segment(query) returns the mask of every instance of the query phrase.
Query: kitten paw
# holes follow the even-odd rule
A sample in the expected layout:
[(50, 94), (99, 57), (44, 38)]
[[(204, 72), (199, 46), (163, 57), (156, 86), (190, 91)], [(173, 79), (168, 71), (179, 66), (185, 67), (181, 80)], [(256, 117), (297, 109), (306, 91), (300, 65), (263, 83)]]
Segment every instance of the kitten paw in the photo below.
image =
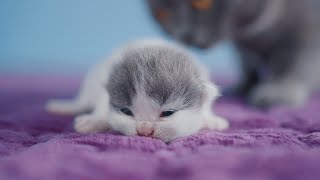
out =
[(94, 133), (103, 131), (108, 129), (107, 126), (106, 121), (103, 121), (103, 119), (99, 117), (91, 115), (83, 115), (76, 118), (74, 124), (74, 128), (76, 131), (77, 132), (83, 134)]
[(305, 102), (308, 97), (308, 91), (300, 84), (273, 83), (269, 83), (267, 84), (263, 84), (254, 89), (251, 93), (249, 97), (249, 102), (254, 105), (258, 107), (264, 108), (268, 108), (275, 105), (286, 105), (293, 106), (295, 107), (300, 106)]
[(229, 127), (229, 123), (226, 119), (216, 116), (212, 116), (211, 118), (207, 118), (206, 121), (206, 125), (208, 129), (212, 130), (216, 130), (221, 131), (227, 129)]

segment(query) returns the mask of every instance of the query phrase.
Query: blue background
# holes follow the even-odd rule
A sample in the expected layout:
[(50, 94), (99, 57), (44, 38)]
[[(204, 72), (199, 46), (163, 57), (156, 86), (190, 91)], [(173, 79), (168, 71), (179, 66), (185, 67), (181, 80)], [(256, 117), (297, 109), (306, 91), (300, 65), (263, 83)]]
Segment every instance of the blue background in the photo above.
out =
[[(0, 0), (0, 73), (70, 73), (75, 74), (84, 72), (93, 64), (104, 59), (116, 48), (129, 41), (143, 37), (161, 37), (168, 38), (151, 18), (143, 0), (120, 0), (114, 1), (102, 0)], [(204, 63), (216, 73), (232, 74), (237, 73), (234, 61), (237, 57), (229, 43), (222, 43), (207, 51), (193, 50), (200, 59)]]

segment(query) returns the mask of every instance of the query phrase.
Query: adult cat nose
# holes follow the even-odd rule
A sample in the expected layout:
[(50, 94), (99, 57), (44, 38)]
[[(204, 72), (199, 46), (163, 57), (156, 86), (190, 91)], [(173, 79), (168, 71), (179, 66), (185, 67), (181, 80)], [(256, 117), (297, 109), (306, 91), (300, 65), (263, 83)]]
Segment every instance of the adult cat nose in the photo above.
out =
[(137, 128), (138, 135), (143, 136), (152, 136), (154, 132), (154, 124), (150, 122), (139, 122)]
[(193, 36), (191, 34), (187, 33), (185, 34), (184, 34), (182, 38), (185, 43), (189, 45), (191, 45), (193, 42)]

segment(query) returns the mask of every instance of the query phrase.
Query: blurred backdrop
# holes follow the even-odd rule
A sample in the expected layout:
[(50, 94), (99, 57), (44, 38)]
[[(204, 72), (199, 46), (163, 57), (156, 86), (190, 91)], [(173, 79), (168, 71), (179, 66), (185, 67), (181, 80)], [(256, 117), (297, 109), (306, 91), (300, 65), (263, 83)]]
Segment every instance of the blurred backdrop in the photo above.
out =
[[(119, 0), (115, 1), (95, 0), (0, 0), (0, 74), (41, 74), (45, 73), (50, 74), (82, 74), (93, 64), (104, 59), (116, 48), (131, 40), (133, 40), (143, 37), (159, 37), (168, 38), (160, 29), (151, 18), (143, 0)], [(223, 42), (208, 51), (204, 51), (192, 49), (202, 62), (208, 66), (214, 74), (233, 75), (237, 75), (236, 60), (237, 56), (232, 47), (229, 43)]]

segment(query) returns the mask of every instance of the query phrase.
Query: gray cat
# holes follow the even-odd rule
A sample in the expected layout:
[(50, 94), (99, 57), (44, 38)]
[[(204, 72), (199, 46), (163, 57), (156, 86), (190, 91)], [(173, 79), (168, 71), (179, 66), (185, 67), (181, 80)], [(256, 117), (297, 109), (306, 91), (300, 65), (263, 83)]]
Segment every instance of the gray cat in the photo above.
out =
[(164, 30), (178, 40), (186, 44), (201, 48), (208, 48), (217, 41), (226, 38), (232, 40), (240, 54), (242, 67), (245, 75), (240, 85), (236, 88), (236, 92), (242, 95), (247, 95), (249, 102), (260, 107), (269, 107), (272, 105), (291, 105), (295, 106), (302, 105), (309, 96), (320, 84), (320, 73), (318, 69), (320, 68), (320, 1), (318, 0), (173, 0), (147, 0), (148, 4), (154, 17)]

